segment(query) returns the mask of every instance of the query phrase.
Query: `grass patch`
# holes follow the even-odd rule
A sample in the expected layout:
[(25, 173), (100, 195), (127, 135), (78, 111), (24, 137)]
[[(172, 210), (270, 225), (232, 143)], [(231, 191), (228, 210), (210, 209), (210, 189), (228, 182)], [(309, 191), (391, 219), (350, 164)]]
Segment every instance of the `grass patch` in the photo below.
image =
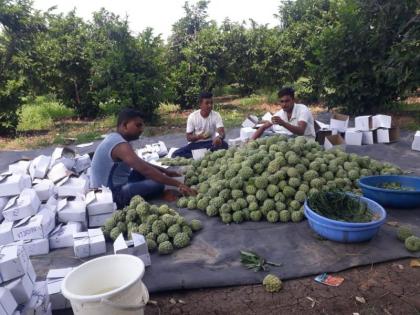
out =
[(34, 99), (27, 99), (26, 102), (19, 111), (19, 123), (16, 129), (21, 132), (47, 130), (53, 127), (55, 121), (66, 119), (73, 117), (75, 114), (74, 110), (66, 107), (52, 96), (39, 96)]

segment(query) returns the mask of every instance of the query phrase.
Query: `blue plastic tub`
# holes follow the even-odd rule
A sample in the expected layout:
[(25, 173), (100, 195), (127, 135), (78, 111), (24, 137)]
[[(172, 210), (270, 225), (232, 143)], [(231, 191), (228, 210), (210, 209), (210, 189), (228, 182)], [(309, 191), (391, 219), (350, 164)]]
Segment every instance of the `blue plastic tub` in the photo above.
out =
[(345, 243), (356, 243), (370, 240), (376, 235), (386, 218), (386, 212), (383, 207), (374, 201), (364, 197), (360, 197), (362, 201), (366, 202), (370, 210), (374, 213), (379, 214), (379, 219), (371, 222), (363, 223), (352, 223), (333, 220), (322, 216), (313, 211), (308, 205), (307, 201), (305, 201), (304, 208), (305, 214), (311, 228), (321, 236), (330, 240)]
[[(369, 176), (361, 178), (358, 183), (365, 197), (369, 198), (381, 204), (381, 205), (396, 208), (413, 208), (420, 207), (420, 177), (395, 175), (379, 175), (377, 176)], [(417, 189), (413, 191), (408, 191), (388, 189), (378, 187), (378, 186), (388, 182), (400, 183), (403, 186), (408, 186)]]

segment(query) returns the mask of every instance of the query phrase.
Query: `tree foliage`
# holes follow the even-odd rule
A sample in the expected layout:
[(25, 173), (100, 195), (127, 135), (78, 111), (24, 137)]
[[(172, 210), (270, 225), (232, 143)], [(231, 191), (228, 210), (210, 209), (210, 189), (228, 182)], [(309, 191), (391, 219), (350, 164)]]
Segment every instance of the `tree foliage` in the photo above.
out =
[(103, 9), (94, 13), (91, 21), (83, 21), (74, 10), (65, 15), (55, 13), (54, 8), (44, 12), (33, 10), (30, 0), (0, 0), (0, 135), (15, 130), (18, 120), (17, 110), (26, 96), (34, 97), (53, 93), (61, 103), (72, 109), (81, 117), (96, 117), (104, 107), (118, 109), (129, 106), (142, 110), (147, 119), (152, 119), (159, 102), (170, 101), (180, 104), (182, 108), (191, 108), (197, 104), (197, 97), (200, 91), (232, 86), (243, 96), (262, 90), (272, 90), (284, 85), (294, 86), (300, 99), (307, 103), (321, 99), (331, 108), (340, 107), (349, 113), (374, 112), (419, 87), (419, 43), (420, 32), (417, 0), (307, 0), (279, 1), (279, 25), (272, 27), (259, 24), (252, 20), (239, 23), (226, 20), (219, 24), (208, 17), (208, 0), (184, 4), (184, 14), (173, 26), (171, 35), (166, 43), (150, 29), (134, 35), (130, 30), (127, 20)]

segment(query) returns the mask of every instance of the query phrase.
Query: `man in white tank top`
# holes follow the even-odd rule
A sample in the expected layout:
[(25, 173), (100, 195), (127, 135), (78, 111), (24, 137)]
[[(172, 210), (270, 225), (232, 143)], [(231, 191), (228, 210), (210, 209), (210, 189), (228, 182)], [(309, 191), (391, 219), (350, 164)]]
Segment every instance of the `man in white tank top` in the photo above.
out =
[(228, 145), (224, 140), (225, 136), (225, 132), (222, 118), (218, 112), (213, 111), (213, 95), (208, 92), (203, 92), (200, 94), (199, 101), (200, 109), (195, 111), (189, 115), (187, 122), (186, 137), (189, 144), (179, 149), (173, 153), (173, 157), (181, 156), (188, 158), (192, 158), (192, 150), (199, 149), (208, 149), (211, 151), (215, 151), (221, 149), (227, 149)]

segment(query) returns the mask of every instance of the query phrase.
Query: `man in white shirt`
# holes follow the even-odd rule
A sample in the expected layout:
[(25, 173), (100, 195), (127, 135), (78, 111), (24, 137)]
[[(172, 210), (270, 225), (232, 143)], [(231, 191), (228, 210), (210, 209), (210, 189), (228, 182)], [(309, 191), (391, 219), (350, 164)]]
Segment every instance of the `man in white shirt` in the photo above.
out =
[(252, 140), (259, 138), (265, 131), (270, 129), (275, 132), (283, 130), (295, 135), (302, 135), (310, 137), (315, 137), (314, 119), (308, 107), (302, 104), (296, 104), (294, 97), (294, 90), (288, 87), (284, 87), (278, 92), (279, 102), (282, 108), (282, 109), (273, 115), (271, 122), (267, 121), (256, 131), (252, 137)]
[(213, 97), (212, 93), (206, 92), (202, 92), (199, 97), (199, 101), (200, 109), (195, 111), (189, 115), (187, 122), (186, 137), (189, 144), (175, 151), (172, 156), (175, 157), (179, 156), (187, 158), (192, 158), (192, 150), (201, 149), (208, 149), (212, 151), (228, 148), (228, 144), (224, 141), (225, 133), (223, 122), (221, 117), (218, 112), (213, 111)]

